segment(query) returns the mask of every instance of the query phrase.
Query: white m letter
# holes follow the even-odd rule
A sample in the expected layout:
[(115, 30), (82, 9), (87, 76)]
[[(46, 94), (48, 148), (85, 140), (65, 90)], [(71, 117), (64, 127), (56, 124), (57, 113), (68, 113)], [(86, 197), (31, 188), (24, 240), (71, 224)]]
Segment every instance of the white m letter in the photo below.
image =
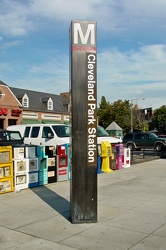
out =
[[(88, 24), (87, 31), (86, 29), (85, 37), (82, 31), (80, 23), (74, 23), (74, 44), (78, 44), (78, 33), (80, 37), (80, 39), (82, 44), (87, 44), (87, 43), (89, 36), (90, 36), (90, 42), (93, 46), (95, 43), (95, 37), (94, 24)], [(90, 35), (91, 34), (91, 37)]]

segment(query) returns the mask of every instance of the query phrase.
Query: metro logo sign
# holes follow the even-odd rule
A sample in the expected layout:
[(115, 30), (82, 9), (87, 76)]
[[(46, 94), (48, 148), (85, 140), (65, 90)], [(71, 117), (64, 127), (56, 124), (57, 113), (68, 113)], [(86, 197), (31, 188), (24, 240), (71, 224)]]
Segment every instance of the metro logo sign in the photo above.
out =
[(71, 50), (74, 51), (91, 51), (96, 52), (96, 22), (89, 22), (79, 21), (81, 22), (76, 21), (72, 21), (70, 33), (72, 45), (71, 43)]
[(91, 45), (95, 45), (95, 25), (93, 24), (89, 24), (87, 25), (87, 29), (86, 29), (83, 34), (83, 31), (81, 27), (81, 24), (79, 23), (74, 23), (74, 44), (79, 44), (79, 39), (80, 37), (80, 42), (84, 45), (88, 44), (88, 40), (89, 40)]

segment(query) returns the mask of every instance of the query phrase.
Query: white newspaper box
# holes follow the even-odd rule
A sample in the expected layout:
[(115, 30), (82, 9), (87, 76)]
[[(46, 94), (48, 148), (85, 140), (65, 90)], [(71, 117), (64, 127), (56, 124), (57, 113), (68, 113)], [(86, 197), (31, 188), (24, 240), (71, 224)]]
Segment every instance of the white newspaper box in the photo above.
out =
[(124, 148), (124, 158), (123, 167), (126, 168), (130, 167), (130, 148)]

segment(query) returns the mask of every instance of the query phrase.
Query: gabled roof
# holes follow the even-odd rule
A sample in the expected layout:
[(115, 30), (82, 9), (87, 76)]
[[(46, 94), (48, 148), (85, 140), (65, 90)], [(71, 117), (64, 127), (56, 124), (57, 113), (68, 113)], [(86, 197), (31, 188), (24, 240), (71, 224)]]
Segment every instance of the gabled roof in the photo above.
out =
[(116, 122), (112, 122), (106, 129), (107, 130), (123, 130)]
[[(69, 100), (65, 97), (64, 96), (47, 93), (39, 92), (31, 90), (15, 88), (16, 87), (10, 87), (10, 89), (17, 98), (20, 99), (20, 97), (23, 97), (26, 93), (29, 99), (29, 107), (23, 107), (23, 110), (39, 111), (43, 112), (64, 113), (68, 113), (67, 109), (65, 106), (66, 103), (69, 103)], [(44, 105), (43, 100), (49, 100), (49, 98), (51, 98), (53, 102), (53, 110), (51, 111), (47, 109), (46, 105)]]
[(4, 82), (0, 80), (0, 85), (8, 86), (8, 85), (4, 83)]
[(49, 102), (47, 101), (51, 98), (49, 97), (45, 97), (47, 98), (43, 98), (41, 99), (42, 103), (47, 102)]

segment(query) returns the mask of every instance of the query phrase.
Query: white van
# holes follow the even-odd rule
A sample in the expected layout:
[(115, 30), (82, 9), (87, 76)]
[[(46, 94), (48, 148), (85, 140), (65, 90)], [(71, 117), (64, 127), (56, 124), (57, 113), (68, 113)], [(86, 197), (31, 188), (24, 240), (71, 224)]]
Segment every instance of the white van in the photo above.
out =
[(15, 125), (9, 126), (8, 125), (7, 130), (18, 131), (22, 134), (21, 135), (24, 139), (24, 143), (27, 144), (39, 145), (46, 146), (53, 146), (65, 144), (69, 143), (70, 133), (69, 125), (61, 124), (26, 124), (24, 125)]
[[(63, 124), (26, 124), (24, 125), (15, 125), (9, 126), (8, 125), (7, 130), (18, 131), (22, 134), (21, 135), (24, 139), (24, 143), (27, 144), (39, 145), (48, 146), (54, 146), (58, 145), (67, 144), (70, 142), (70, 129), (69, 125)], [(102, 141), (106, 141), (112, 143), (110, 144), (115, 144), (122, 143), (121, 139), (109, 136), (107, 132), (105, 131), (103, 127), (99, 126), (97, 128), (97, 144), (101, 144)]]

